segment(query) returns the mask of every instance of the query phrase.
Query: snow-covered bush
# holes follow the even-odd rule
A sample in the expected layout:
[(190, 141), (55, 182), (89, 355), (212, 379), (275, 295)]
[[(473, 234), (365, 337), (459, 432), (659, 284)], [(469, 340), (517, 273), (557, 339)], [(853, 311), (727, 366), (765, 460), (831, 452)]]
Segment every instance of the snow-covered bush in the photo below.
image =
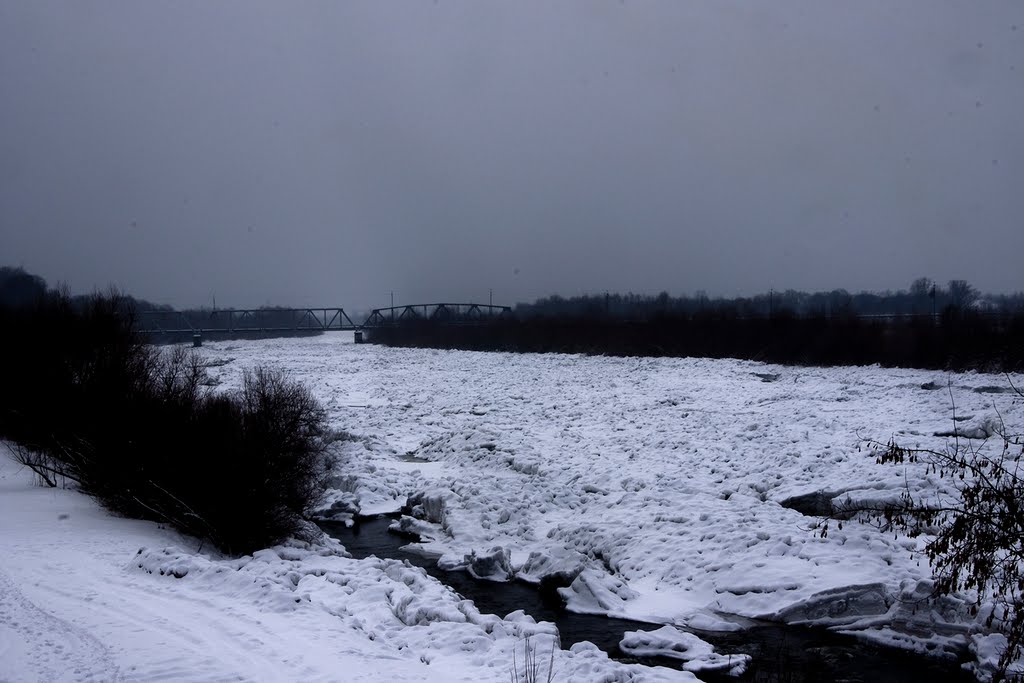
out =
[(96, 296), (83, 308), (73, 306), (67, 295), (56, 293), (22, 309), (1, 309), (0, 376), (4, 376), (4, 392), (0, 392), (0, 437), (14, 441), (22, 461), (50, 485), (75, 484), (111, 509), (128, 516), (154, 519), (211, 542), (227, 552), (245, 553), (273, 544), (306, 528), (304, 520), (323, 492), (332, 466), (327, 447), (333, 436), (327, 427), (325, 410), (303, 386), (274, 371), (258, 367), (246, 375), (241, 392), (216, 395), (204, 384), (204, 370), (190, 351), (152, 347), (135, 331), (130, 307), (118, 295)]

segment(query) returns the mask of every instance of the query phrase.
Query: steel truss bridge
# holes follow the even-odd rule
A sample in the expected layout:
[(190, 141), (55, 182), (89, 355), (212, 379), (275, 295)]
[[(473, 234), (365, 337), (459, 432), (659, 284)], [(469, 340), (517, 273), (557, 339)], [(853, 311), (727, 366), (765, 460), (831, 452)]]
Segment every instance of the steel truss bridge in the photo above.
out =
[(355, 323), (343, 308), (277, 308), (197, 310), (193, 311), (159, 310), (140, 311), (136, 316), (141, 330), (153, 335), (223, 335), (259, 333), (347, 331), (360, 331), (419, 321), (431, 321), (444, 324), (459, 325), (482, 324), (510, 316), (511, 307), (471, 303), (431, 303), (374, 309), (362, 323)]

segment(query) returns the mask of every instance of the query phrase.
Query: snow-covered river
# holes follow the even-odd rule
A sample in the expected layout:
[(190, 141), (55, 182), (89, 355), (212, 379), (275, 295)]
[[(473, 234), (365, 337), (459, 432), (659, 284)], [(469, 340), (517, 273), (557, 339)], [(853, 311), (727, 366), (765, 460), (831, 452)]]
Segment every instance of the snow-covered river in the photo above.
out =
[(731, 615), (852, 632), (871, 641), (933, 651), (964, 649), (978, 629), (962, 599), (927, 600), (929, 571), (919, 552), (925, 539), (906, 539), (854, 521), (821, 537), (808, 517), (779, 504), (788, 498), (824, 490), (845, 498), (883, 500), (896, 496), (905, 484), (923, 494), (947, 484), (917, 467), (878, 466), (864, 441), (894, 438), (907, 447), (942, 447), (956, 408), (958, 429), (980, 435), (991, 431), (999, 418), (1019, 425), (1024, 406), (1018, 397), (992, 389), (1007, 385), (1004, 377), (883, 368), (793, 368), (730, 360), (621, 358), (396, 349), (351, 343), (351, 336), (329, 334), (315, 338), (207, 343), (201, 351), (221, 387), (238, 386), (243, 368), (258, 364), (283, 368), (311, 388), (329, 409), (332, 426), (347, 433), (335, 488), (323, 514), (336, 517), (398, 512), (409, 503), (399, 525), (424, 538), (419, 550), (437, 558), (439, 566), (494, 580), (537, 582), (550, 576), (567, 585), (558, 592), (569, 610), (679, 627), (634, 639), (636, 653), (672, 648), (673, 634), (686, 628), (725, 633), (743, 628)]

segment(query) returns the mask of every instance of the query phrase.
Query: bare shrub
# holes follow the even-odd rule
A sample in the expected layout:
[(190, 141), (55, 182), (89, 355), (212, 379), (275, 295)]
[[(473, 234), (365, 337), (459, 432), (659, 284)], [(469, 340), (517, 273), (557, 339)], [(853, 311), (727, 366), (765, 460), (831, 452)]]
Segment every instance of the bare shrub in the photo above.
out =
[(304, 519), (323, 491), (332, 465), (325, 411), (305, 388), (276, 371), (259, 367), (246, 374), (241, 392), (216, 395), (209, 390), (204, 369), (194, 353), (179, 347), (166, 352), (148, 345), (135, 328), (132, 307), (114, 291), (75, 305), (65, 292), (54, 292), (32, 307), (0, 308), (0, 327), (13, 332), (0, 341), (0, 373), (5, 379), (5, 391), (0, 393), (0, 437), (14, 441), (16, 459), (34, 471), (44, 485), (56, 486), (71, 482), (119, 514), (165, 522), (233, 553), (250, 552), (302, 532)]
[(911, 535), (930, 534), (933, 538), (925, 545), (925, 553), (932, 567), (936, 594), (950, 594), (962, 591), (975, 591), (978, 599), (971, 612), (975, 615), (987, 599), (994, 607), (983, 616), (986, 626), (1004, 633), (1008, 643), (999, 660), (995, 680), (1022, 680), (1022, 671), (1010, 669), (1024, 654), (1024, 479), (1020, 464), (1024, 453), (1021, 434), (1011, 433), (1003, 424), (997, 433), (999, 444), (993, 448), (989, 440), (973, 441), (955, 437), (944, 450), (902, 448), (892, 439), (887, 444), (875, 443), (876, 462), (880, 464), (923, 463), (929, 472), (952, 482), (955, 496), (914, 497), (906, 487), (896, 503), (880, 507), (847, 506), (845, 511), (861, 514), (890, 530), (894, 529)]
[(545, 673), (538, 658), (537, 645), (531, 641), (531, 637), (527, 635), (523, 642), (523, 660), (518, 660), (516, 656), (516, 649), (513, 647), (513, 665), (509, 671), (510, 683), (551, 683), (554, 679), (554, 660), (556, 645), (553, 639), (551, 646), (547, 669)]

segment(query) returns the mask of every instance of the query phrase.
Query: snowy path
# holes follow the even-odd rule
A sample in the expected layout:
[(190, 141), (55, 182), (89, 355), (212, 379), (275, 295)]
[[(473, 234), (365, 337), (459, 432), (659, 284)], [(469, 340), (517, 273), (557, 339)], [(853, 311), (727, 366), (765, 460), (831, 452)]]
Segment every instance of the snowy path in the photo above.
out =
[(24, 596), (15, 583), (0, 572), (0, 664), (0, 672), (12, 672), (2, 680), (14, 680), (14, 674), (20, 678), (50, 681), (117, 681), (122, 679), (107, 650), (96, 638), (79, 628), (39, 608)]

